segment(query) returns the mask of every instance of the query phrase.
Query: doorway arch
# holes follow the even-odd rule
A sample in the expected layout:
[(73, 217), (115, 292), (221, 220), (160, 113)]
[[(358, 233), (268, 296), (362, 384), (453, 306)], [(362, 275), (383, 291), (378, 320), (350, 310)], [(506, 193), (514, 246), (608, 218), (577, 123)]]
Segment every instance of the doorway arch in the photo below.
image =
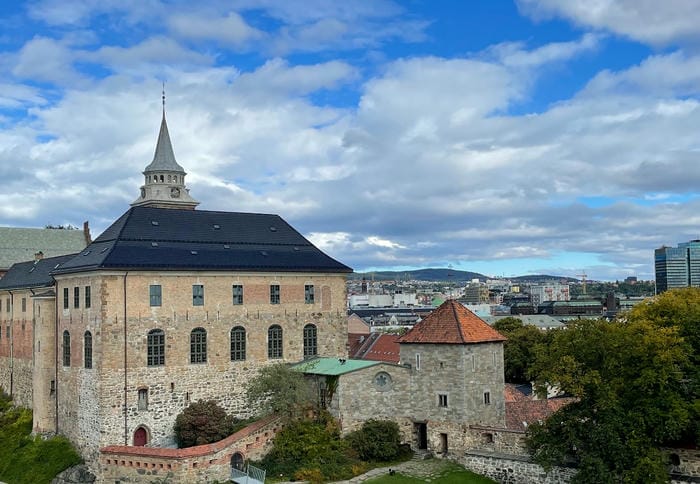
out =
[(231, 459), (230, 464), (232, 469), (236, 469), (240, 471), (244, 471), (244, 458), (242, 454), (238, 452), (235, 452), (231, 457)]
[(148, 432), (142, 425), (135, 430), (133, 437), (133, 446), (145, 446), (148, 442)]

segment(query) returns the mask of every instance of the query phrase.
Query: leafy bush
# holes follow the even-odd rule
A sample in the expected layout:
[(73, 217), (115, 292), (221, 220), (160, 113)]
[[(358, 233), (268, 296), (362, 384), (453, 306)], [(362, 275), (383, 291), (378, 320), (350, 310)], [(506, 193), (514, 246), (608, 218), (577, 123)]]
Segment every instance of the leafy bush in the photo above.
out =
[(400, 435), (398, 426), (395, 422), (386, 420), (368, 420), (362, 425), (361, 429), (351, 433), (346, 438), (350, 445), (357, 453), (361, 459), (369, 461), (388, 461), (394, 459), (399, 456), (400, 450)]
[(338, 428), (332, 419), (324, 417), (316, 421), (304, 420), (293, 421), (276, 435), (273, 448), (265, 457), (261, 464), (267, 470), (269, 475), (281, 475), (298, 478), (297, 473), (305, 475), (304, 479), (314, 481), (319, 471), (323, 480), (340, 480), (352, 477), (352, 466), (357, 463), (350, 455), (350, 450), (346, 442), (340, 438)]
[(302, 416), (309, 408), (314, 407), (316, 396), (302, 373), (294, 370), (288, 365), (284, 363), (276, 363), (264, 367), (259, 372), (248, 384), (246, 396), (249, 407), (258, 408), (264, 413), (274, 413), (280, 416), (292, 419)]
[(190, 447), (219, 441), (233, 433), (235, 422), (215, 400), (200, 400), (185, 408), (176, 418), (174, 429), (176, 441), (180, 448)]

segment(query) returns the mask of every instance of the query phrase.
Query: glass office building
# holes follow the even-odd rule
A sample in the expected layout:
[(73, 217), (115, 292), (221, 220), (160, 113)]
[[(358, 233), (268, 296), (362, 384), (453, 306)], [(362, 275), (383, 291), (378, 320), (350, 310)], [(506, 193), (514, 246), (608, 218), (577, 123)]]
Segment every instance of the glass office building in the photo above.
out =
[(656, 282), (657, 294), (669, 289), (689, 286), (700, 287), (700, 240), (694, 240), (685, 243), (681, 243), (676, 247), (662, 247), (655, 250), (655, 264)]

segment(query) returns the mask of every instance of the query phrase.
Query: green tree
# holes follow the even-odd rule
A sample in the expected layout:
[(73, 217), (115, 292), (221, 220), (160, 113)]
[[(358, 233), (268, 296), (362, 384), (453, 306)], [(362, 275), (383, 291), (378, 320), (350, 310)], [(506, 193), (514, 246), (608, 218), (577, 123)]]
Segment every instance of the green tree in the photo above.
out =
[(232, 416), (228, 415), (222, 407), (214, 400), (201, 400), (191, 404), (180, 413), (176, 418), (174, 429), (176, 441), (180, 448), (195, 446), (219, 441), (232, 434), (234, 429), (235, 421)]
[(532, 370), (536, 357), (536, 352), (539, 345), (545, 345), (550, 338), (548, 333), (530, 325), (524, 325), (520, 319), (512, 317), (506, 317), (496, 322), (492, 327), (508, 338), (504, 345), (504, 367), (505, 381), (509, 383), (527, 383), (533, 378)]
[(363, 423), (362, 427), (354, 432), (351, 433), (346, 437), (350, 445), (358, 454), (361, 459), (368, 461), (388, 461), (397, 457), (400, 452), (400, 445), (401, 441), (399, 428), (396, 422), (385, 420), (377, 420), (371, 419)]
[(684, 369), (690, 362), (688, 347), (675, 325), (661, 326), (641, 317), (626, 321), (612, 322), (587, 320), (571, 323), (566, 330), (554, 332), (551, 344), (539, 350), (533, 371), (538, 376), (537, 383), (555, 385), (578, 400), (558, 411), (542, 424), (534, 424), (529, 428), (526, 442), (535, 460), (546, 467), (570, 463), (577, 464), (579, 471), (573, 482), (583, 483), (594, 482), (667, 482), (666, 461), (657, 449), (661, 445), (682, 436), (691, 423), (692, 403), (687, 401), (683, 389)]
[(294, 370), (288, 365), (284, 363), (276, 363), (262, 368), (258, 374), (249, 381), (246, 396), (249, 406), (253, 408), (259, 408), (265, 413), (275, 413), (283, 417), (296, 418), (303, 415), (304, 410), (314, 406), (316, 395), (302, 373)]

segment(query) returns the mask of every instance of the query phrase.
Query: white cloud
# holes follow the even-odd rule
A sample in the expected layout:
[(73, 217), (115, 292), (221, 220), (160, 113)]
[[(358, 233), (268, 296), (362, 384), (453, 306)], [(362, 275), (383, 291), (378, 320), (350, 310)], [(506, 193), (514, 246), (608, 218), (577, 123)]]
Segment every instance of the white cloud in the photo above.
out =
[(192, 13), (177, 13), (166, 19), (171, 30), (178, 36), (190, 39), (203, 40), (216, 40), (224, 44), (239, 47), (253, 40), (258, 40), (266, 36), (263, 32), (252, 27), (237, 12), (230, 12), (222, 16), (205, 16)]
[(695, 0), (592, 0), (584, 2), (565, 0), (517, 0), (520, 11), (537, 19), (545, 19), (553, 17), (562, 17), (573, 21), (581, 25), (609, 31), (649, 44), (660, 45), (683, 43), (687, 41), (697, 42), (700, 38), (700, 8)]

